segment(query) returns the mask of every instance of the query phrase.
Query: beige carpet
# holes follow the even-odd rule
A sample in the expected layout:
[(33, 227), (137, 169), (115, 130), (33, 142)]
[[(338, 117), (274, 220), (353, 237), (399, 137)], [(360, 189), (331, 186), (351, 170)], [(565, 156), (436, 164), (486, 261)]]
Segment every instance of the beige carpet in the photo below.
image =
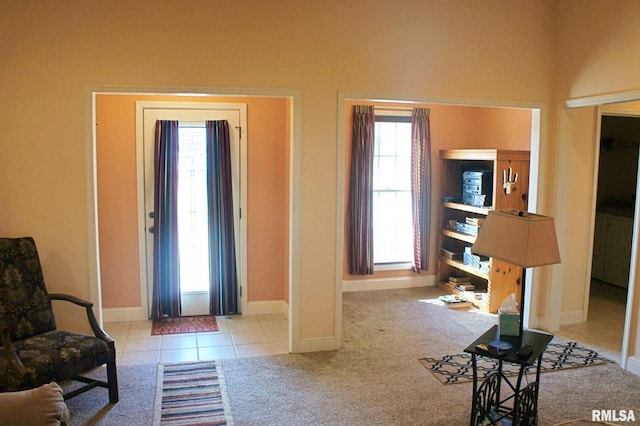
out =
[[(495, 317), (470, 312), (448, 309), (432, 302), (441, 292), (434, 288), (352, 293), (344, 294), (343, 317), (343, 347), (340, 351), (247, 358), (222, 361), (231, 414), (236, 426), (271, 425), (465, 425), (469, 423), (472, 387), (471, 382), (447, 387), (440, 382), (417, 360), (424, 356), (436, 357), (460, 352), (495, 322)], [(636, 416), (640, 415), (640, 378), (625, 372), (612, 362), (603, 365), (546, 373), (541, 376), (539, 408), (540, 425), (551, 425), (578, 419), (590, 419), (592, 410), (608, 409), (635, 410)], [(148, 424), (152, 419), (156, 365), (135, 367), (124, 367), (119, 370), (121, 401), (114, 406), (108, 406), (105, 392), (97, 389), (69, 401), (73, 424), (129, 425)]]
[[(441, 384), (417, 359), (427, 356), (436, 357), (460, 352), (496, 322), (494, 317), (469, 311), (448, 309), (437, 304), (434, 299), (442, 293), (435, 288), (349, 293), (344, 294), (343, 317), (343, 348), (338, 351), (223, 361), (231, 410), (236, 425), (455, 425), (469, 425), (472, 383), (449, 386)], [(579, 419), (590, 419), (593, 409), (633, 409), (640, 414), (640, 378), (625, 372), (612, 362), (592, 367), (570, 369), (542, 374), (539, 407), (540, 425), (549, 425)]]

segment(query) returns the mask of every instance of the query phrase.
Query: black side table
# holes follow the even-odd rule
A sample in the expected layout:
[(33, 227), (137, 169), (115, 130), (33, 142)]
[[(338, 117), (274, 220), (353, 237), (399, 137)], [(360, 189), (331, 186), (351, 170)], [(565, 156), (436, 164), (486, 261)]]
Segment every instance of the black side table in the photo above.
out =
[[(464, 352), (471, 354), (473, 371), (473, 398), (470, 425), (494, 425), (504, 419), (510, 419), (513, 425), (522, 425), (537, 424), (537, 410), (538, 388), (542, 354), (554, 335), (524, 330), (522, 340), (516, 336), (501, 336), (500, 340), (508, 342), (513, 345), (512, 349), (500, 355), (477, 348), (479, 344), (486, 344), (497, 339), (497, 326), (496, 324), (466, 348)], [(490, 373), (478, 387), (477, 355), (498, 360), (498, 369)], [(533, 365), (537, 359), (537, 364), (535, 381), (522, 388), (522, 381), (526, 368)], [(503, 371), (504, 362), (520, 365), (517, 378), (506, 376)], [(530, 344), (534, 350), (527, 358), (522, 358), (516, 353), (521, 345)], [(506, 398), (500, 390), (504, 387), (507, 392)]]

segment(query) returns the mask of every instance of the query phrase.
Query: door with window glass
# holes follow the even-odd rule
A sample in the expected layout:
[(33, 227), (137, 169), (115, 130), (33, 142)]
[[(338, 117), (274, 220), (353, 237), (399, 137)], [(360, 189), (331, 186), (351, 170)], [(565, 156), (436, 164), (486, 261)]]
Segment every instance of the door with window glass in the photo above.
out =
[(234, 208), (234, 221), (238, 278), (238, 286), (242, 282), (241, 255), (243, 246), (240, 217), (241, 205), (241, 134), (246, 131), (246, 104), (181, 103), (167, 102), (138, 102), (138, 120), (142, 122), (144, 167), (144, 204), (143, 221), (147, 304), (149, 308), (153, 286), (153, 252), (154, 152), (155, 124), (157, 120), (179, 120), (178, 163), (178, 224), (179, 258), (175, 260), (180, 266), (181, 311), (183, 316), (209, 315), (209, 268), (208, 213), (206, 167), (206, 138), (205, 121), (210, 120), (228, 120), (230, 133)]

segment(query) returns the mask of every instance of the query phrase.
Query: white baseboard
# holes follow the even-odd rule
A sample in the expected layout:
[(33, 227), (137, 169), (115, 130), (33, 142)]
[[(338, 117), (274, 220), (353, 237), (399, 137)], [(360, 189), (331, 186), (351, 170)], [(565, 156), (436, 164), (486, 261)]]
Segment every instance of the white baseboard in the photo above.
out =
[(563, 325), (569, 324), (580, 323), (585, 321), (584, 316), (584, 310), (575, 310), (577, 311), (562, 312), (560, 315), (560, 324)]
[(288, 317), (288, 303), (283, 300), (273, 300), (271, 301), (264, 301), (248, 302), (246, 309), (241, 313), (244, 315), (275, 314), (283, 314)]
[[(145, 310), (141, 307), (126, 307), (122, 308), (107, 308), (103, 309), (103, 322), (140, 321), (149, 319)], [(288, 303), (283, 300), (275, 300), (273, 301), (267, 301), (249, 302), (247, 308), (243, 314), (247, 315), (270, 314), (283, 314), (288, 317)]]
[(362, 291), (385, 290), (399, 289), (421, 287), (432, 286), (436, 286), (436, 275), (427, 275), (421, 274), (414, 276), (397, 277), (389, 278), (380, 278), (361, 280), (344, 280), (342, 283), (342, 291), (345, 292)]
[(627, 358), (626, 369), (626, 370), (635, 375), (640, 376), (640, 359), (636, 357), (632, 356)]
[(323, 338), (305, 339), (300, 339), (297, 346), (293, 348), (293, 353), (299, 353), (316, 352), (337, 350), (341, 348), (341, 342), (334, 337), (336, 336), (328, 336)]
[(149, 319), (145, 309), (141, 307), (126, 307), (122, 308), (105, 308), (102, 310), (103, 316), (103, 322), (107, 323), (110, 322), (133, 321), (141, 321)]

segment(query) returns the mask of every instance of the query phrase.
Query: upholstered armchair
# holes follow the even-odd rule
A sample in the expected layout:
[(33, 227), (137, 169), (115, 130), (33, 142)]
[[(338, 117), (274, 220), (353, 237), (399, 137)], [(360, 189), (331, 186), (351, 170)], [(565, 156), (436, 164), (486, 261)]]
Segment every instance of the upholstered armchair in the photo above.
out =
[[(91, 303), (69, 295), (47, 293), (34, 239), (30, 237), (19, 238), (0, 238), (0, 328), (2, 343), (0, 350), (0, 391), (19, 391), (38, 387), (46, 383), (73, 380), (83, 383), (64, 395), (65, 400), (97, 386), (108, 388), (110, 403), (118, 402), (118, 392), (114, 340), (101, 329), (95, 318)], [(57, 330), (51, 300), (65, 301), (86, 308), (88, 322), (95, 336)], [(106, 364), (107, 381), (80, 376), (80, 374)]]

